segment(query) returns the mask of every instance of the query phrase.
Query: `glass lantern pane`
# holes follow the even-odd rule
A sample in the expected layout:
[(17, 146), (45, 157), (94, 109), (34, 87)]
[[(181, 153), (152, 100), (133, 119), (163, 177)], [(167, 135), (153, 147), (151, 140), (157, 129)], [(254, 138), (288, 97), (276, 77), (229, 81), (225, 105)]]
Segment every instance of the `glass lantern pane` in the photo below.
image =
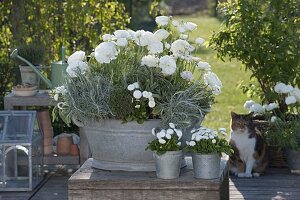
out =
[(19, 145), (15, 145), (17, 146), (12, 146), (7, 148), (6, 150), (5, 161), (5, 187), (8, 188), (28, 188), (29, 186), (29, 162), (28, 147), (26, 147)]
[(31, 118), (27, 116), (8, 116), (7, 126), (6, 131), (4, 138), (5, 141), (28, 141), (29, 137), (30, 125), (30, 120)]

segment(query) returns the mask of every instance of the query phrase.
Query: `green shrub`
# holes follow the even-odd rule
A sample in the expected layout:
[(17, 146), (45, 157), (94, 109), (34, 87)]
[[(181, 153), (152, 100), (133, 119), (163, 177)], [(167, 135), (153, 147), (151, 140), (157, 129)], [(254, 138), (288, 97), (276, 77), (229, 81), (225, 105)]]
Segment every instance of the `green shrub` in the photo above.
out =
[[(22, 57), (26, 59), (30, 62), (35, 65), (38, 65), (43, 63), (45, 58), (45, 47), (39, 42), (32, 42), (32, 43), (20, 45), (17, 49), (18, 49), (18, 54)], [(17, 62), (22, 65), (23, 64), (24, 64), (23, 62), (17, 59)]]
[[(284, 98), (274, 92), (273, 88), (277, 82), (281, 82), (299, 87), (300, 83), (300, 67), (299, 63), (300, 55), (299, 25), (300, 20), (299, 15), (299, 1), (295, 0), (277, 1), (279, 0), (230, 0), (225, 3), (220, 4), (219, 8), (224, 16), (224, 25), (219, 32), (213, 34), (209, 44), (218, 52), (218, 56), (223, 59), (228, 56), (231, 59), (236, 58), (244, 63), (246, 68), (252, 72), (252, 77), (256, 78), (258, 82), (258, 93), (264, 103), (270, 103), (275, 101), (279, 102), (281, 111), (285, 112), (287, 109), (284, 103)], [(252, 87), (244, 87), (244, 91), (249, 91)]]

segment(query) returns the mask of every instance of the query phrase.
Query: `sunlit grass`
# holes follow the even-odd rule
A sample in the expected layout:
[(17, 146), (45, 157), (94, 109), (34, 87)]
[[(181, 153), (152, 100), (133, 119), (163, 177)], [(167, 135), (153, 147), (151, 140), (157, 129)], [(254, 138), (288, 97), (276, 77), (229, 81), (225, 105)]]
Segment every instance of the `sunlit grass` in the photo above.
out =
[[(217, 96), (216, 101), (212, 108), (212, 111), (206, 117), (203, 125), (215, 129), (221, 127), (229, 128), (230, 116), (230, 112), (234, 111), (238, 113), (245, 113), (246, 111), (243, 107), (244, 102), (248, 99), (246, 94), (243, 94), (241, 89), (237, 88), (237, 85), (242, 82), (245, 84), (250, 82), (250, 72), (246, 72), (244, 68), (240, 62), (236, 61), (228, 61), (224, 62), (217, 58), (216, 53), (208, 47), (197, 52), (197, 56), (209, 63), (212, 67), (213, 72), (217, 74), (223, 83), (224, 87), (223, 87), (221, 95)], [(182, 19), (185, 21), (190, 21), (196, 23), (198, 26), (197, 30), (193, 32), (190, 36), (190, 40), (193, 41), (197, 37), (202, 37), (207, 41), (212, 33), (213, 31), (217, 31), (220, 27), (221, 23), (218, 19), (198, 14), (194, 15), (188, 16), (177, 16), (174, 18)]]

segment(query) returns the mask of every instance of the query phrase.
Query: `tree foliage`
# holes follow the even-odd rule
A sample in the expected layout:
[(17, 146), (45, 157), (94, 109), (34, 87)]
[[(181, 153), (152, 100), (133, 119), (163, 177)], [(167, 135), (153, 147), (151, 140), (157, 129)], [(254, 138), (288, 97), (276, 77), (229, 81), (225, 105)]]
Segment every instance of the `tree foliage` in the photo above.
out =
[[(45, 47), (46, 55), (46, 65), (52, 60), (58, 60), (60, 56), (60, 52), (61, 46), (65, 46), (67, 50), (67, 54), (79, 49), (91, 49), (100, 43), (100, 35), (120, 28), (124, 28), (129, 22), (129, 17), (126, 12), (124, 4), (116, 0), (103, 0), (99, 1), (93, 0), (63, 0), (59, 1), (37, 0), (6, 0), (0, 2), (0, 62), (1, 66), (0, 71), (0, 77), (12, 74), (9, 80), (0, 83), (0, 96), (4, 96), (5, 92), (11, 87), (14, 77), (13, 71), (7, 72), (7, 69), (14, 70), (13, 63), (9, 57), (10, 51), (8, 50), (23, 44), (27, 44), (33, 42), (37, 42), (42, 43)], [(1, 97), (0, 102), (3, 102)]]
[(219, 57), (224, 58), (227, 56), (230, 58), (236, 58), (244, 63), (247, 69), (252, 71), (252, 75), (258, 80), (262, 101), (270, 103), (279, 99), (281, 109), (285, 111), (284, 104), (284, 100), (275, 94), (273, 90), (274, 86), (277, 82), (281, 82), (295, 86), (300, 86), (300, 53), (299, 29), (300, 25), (299, 10), (299, 1), (295, 0), (277, 1), (279, 0), (230, 0), (225, 3), (220, 4), (219, 8), (222, 12), (224, 16), (224, 25), (220, 31), (213, 34), (211, 39), (210, 44), (218, 53)]

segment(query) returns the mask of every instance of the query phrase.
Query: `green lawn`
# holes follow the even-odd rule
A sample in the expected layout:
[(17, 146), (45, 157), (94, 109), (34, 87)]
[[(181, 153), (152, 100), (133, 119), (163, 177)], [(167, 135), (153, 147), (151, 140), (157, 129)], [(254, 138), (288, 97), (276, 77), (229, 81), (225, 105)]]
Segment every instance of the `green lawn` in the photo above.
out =
[[(220, 127), (224, 127), (229, 129), (230, 117), (230, 112), (234, 111), (238, 113), (245, 113), (247, 112), (243, 107), (244, 102), (248, 99), (246, 95), (242, 93), (242, 90), (237, 88), (237, 85), (242, 82), (245, 83), (250, 83), (250, 72), (245, 72), (244, 68), (240, 62), (236, 61), (228, 61), (224, 62), (217, 58), (216, 53), (208, 47), (200, 52), (196, 55), (201, 58), (212, 66), (212, 70), (218, 75), (224, 86), (222, 90), (222, 94), (216, 97), (216, 103), (213, 105), (211, 113), (207, 115), (203, 124), (205, 126), (216, 129)], [(198, 26), (197, 30), (192, 33), (190, 37), (192, 42), (196, 37), (201, 37), (208, 40), (213, 31), (217, 31), (220, 27), (221, 23), (218, 19), (198, 14), (195, 15), (187, 16), (179, 16), (174, 18), (182, 19), (185, 21), (190, 21), (196, 23)]]

